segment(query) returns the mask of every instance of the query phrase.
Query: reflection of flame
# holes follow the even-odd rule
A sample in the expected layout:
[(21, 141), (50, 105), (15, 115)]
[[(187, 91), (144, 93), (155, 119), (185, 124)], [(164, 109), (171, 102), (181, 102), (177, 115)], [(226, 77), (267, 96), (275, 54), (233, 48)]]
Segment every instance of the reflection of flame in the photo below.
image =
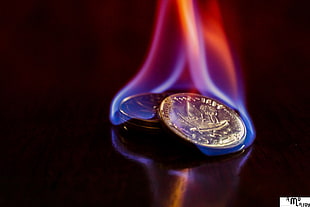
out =
[(222, 101), (239, 112), (246, 125), (247, 136), (245, 140), (244, 147), (248, 146), (253, 142), (254, 136), (254, 130), (250, 119), (244, 106), (242, 82), (238, 70), (235, 65), (223, 27), (220, 11), (217, 0), (209, 0), (203, 3), (195, 0), (160, 0), (158, 6), (158, 12), (156, 26), (152, 44), (148, 56), (139, 73), (115, 97), (111, 106), (111, 113), (110, 118), (112, 123), (117, 125), (121, 123), (117, 118), (116, 114), (119, 104), (124, 98), (135, 94), (152, 92), (159, 93), (169, 90), (174, 90), (179, 89), (189, 91), (199, 91), (201, 94), (218, 99)]
[(180, 172), (174, 185), (172, 188), (170, 198), (166, 201), (168, 201), (166, 206), (173, 207), (179, 207), (183, 206), (184, 194), (185, 194), (188, 181), (189, 173), (190, 170), (188, 169), (183, 169), (185, 170), (180, 170)]
[(185, 165), (181, 168), (175, 168), (167, 166), (163, 167), (163, 163), (158, 163), (151, 158), (133, 151), (127, 148), (126, 144), (121, 142), (127, 137), (122, 137), (116, 130), (112, 129), (112, 141), (114, 149), (125, 157), (138, 163), (145, 168), (151, 187), (150, 191), (152, 192), (154, 207), (175, 207), (190, 206), (194, 207), (211, 206), (226, 206), (233, 195), (237, 190), (239, 180), (239, 176), (241, 169), (251, 154), (251, 149), (235, 155), (215, 160), (206, 160), (198, 166), (190, 167)]

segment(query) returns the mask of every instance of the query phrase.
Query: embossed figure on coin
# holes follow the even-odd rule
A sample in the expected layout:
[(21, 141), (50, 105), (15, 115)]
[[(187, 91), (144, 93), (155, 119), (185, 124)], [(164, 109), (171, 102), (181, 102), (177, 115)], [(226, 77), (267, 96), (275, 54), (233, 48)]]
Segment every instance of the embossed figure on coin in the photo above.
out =
[(204, 111), (207, 116), (208, 117), (204, 118), (204, 120), (208, 120), (205, 118), (209, 118), (210, 122), (214, 123), (218, 123), (219, 122), (217, 116), (217, 110), (214, 108), (210, 106), (206, 105), (201, 105), (200, 108), (203, 112)]
[[(187, 114), (182, 114), (179, 112), (177, 112), (184, 122), (188, 125), (195, 125), (195, 127), (191, 127), (189, 131), (197, 131), (201, 133), (206, 132), (211, 132), (215, 133), (216, 130), (220, 130), (221, 129), (229, 124), (228, 120), (225, 120), (219, 121), (218, 116), (217, 109), (211, 106), (207, 105), (201, 105), (198, 110), (194, 105), (193, 105), (188, 102), (187, 105), (187, 111), (186, 109)], [(217, 135), (221, 136), (220, 134)]]
[[(200, 107), (202, 119), (201, 127), (198, 129), (197, 130), (201, 132), (206, 131), (214, 131), (219, 130), (228, 125), (228, 120), (224, 120), (220, 121), (219, 120), (217, 116), (218, 115), (217, 111), (218, 110), (213, 107), (206, 105), (201, 105)], [(193, 128), (190, 130), (194, 130)]]
[(166, 125), (174, 132), (181, 137), (191, 142), (204, 146), (216, 148), (224, 148), (236, 146), (244, 140), (245, 136), (245, 127), (242, 120), (237, 113), (228, 107), (213, 99), (197, 94), (182, 93), (180, 94), (175, 94), (168, 97), (162, 102), (160, 109), (160, 115)]

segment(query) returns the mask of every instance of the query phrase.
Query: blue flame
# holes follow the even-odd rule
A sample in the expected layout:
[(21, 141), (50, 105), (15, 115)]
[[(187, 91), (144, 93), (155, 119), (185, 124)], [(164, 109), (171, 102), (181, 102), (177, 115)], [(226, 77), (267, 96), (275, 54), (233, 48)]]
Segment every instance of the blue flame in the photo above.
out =
[[(253, 125), (244, 103), (244, 99), (243, 88), (239, 68), (235, 66), (237, 61), (233, 60), (234, 69), (233, 80), (235, 80), (234, 84), (226, 77), (222, 75), (227, 73), (227, 68), (225, 71), (225, 64), (219, 64), (221, 55), (211, 53), (215, 51), (208, 46), (204, 31), (203, 22), (208, 20), (202, 20), (202, 14), (199, 13), (198, 4), (195, 0), (188, 2), (192, 6), (188, 14), (180, 14), (180, 1), (174, 0), (161, 0), (158, 4), (158, 10), (153, 39), (148, 55), (142, 67), (138, 73), (114, 98), (111, 104), (110, 113), (110, 120), (115, 125), (122, 124), (125, 120), (118, 117), (118, 111), (121, 101), (128, 96), (144, 93), (161, 93), (170, 90), (181, 89), (198, 91), (203, 95), (219, 100), (234, 109), (238, 111), (245, 124), (247, 133), (244, 143), (231, 149), (219, 150), (198, 147), (202, 152), (209, 155), (219, 155), (239, 151), (251, 145), (254, 140), (255, 132)], [(189, 23), (190, 37), (186, 34), (186, 30), (182, 24), (180, 18), (181, 15), (185, 15)], [(196, 47), (192, 46), (193, 33)]]

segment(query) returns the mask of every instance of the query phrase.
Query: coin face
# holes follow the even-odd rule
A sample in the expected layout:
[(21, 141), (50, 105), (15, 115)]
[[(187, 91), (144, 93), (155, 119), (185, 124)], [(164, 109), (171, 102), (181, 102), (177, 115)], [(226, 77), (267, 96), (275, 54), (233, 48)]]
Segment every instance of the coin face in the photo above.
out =
[(123, 120), (131, 123), (137, 126), (146, 127), (152, 128), (152, 127), (156, 128), (160, 128), (159, 119), (157, 112), (158, 108), (161, 102), (164, 98), (168, 96), (168, 94), (166, 93), (157, 94), (155, 93), (146, 93), (144, 94), (140, 94), (128, 97), (124, 99), (121, 103), (119, 107), (119, 111)]
[(179, 94), (174, 94), (164, 99), (160, 105), (159, 114), (165, 125), (180, 137), (197, 145), (218, 149), (229, 148), (239, 145), (244, 141), (246, 133), (246, 128), (240, 116), (232, 109), (216, 100), (198, 94), (186, 93), (177, 93)]

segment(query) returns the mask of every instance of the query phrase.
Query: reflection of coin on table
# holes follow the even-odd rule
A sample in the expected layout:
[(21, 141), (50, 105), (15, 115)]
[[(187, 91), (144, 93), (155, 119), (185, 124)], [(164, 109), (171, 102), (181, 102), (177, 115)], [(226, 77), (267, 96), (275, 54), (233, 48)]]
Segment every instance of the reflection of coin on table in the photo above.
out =
[(177, 93), (179, 94), (174, 94), (164, 99), (160, 106), (159, 114), (165, 125), (172, 131), (180, 137), (188, 141), (201, 146), (219, 149), (230, 148), (239, 145), (244, 141), (246, 134), (246, 128), (240, 116), (233, 110), (219, 101), (197, 94), (187, 93)]

